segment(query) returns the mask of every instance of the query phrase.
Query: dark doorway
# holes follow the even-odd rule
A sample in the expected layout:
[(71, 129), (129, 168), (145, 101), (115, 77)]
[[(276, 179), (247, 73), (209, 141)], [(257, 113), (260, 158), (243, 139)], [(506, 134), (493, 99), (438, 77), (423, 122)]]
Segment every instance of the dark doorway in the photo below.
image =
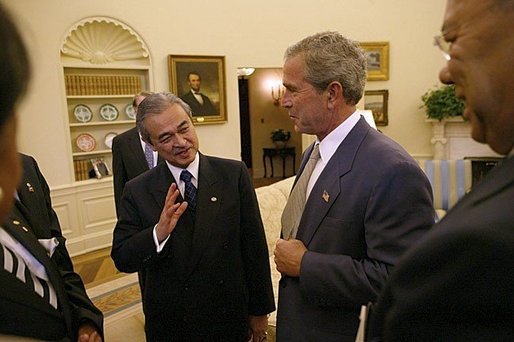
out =
[(250, 122), (249, 90), (248, 85), (248, 79), (239, 76), (238, 82), (239, 96), (240, 127), (241, 160), (246, 164), (249, 169), (252, 169), (252, 152)]

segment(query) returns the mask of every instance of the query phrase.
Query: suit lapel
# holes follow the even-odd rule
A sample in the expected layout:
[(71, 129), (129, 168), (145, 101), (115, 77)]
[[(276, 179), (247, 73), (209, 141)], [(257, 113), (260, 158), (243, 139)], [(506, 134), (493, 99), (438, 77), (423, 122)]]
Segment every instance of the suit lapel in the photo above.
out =
[(192, 249), (191, 266), (189, 274), (192, 272), (200, 260), (210, 239), (216, 217), (218, 213), (222, 199), (223, 189), (223, 184), (218, 174), (210, 164), (208, 158), (200, 154), (197, 207), (196, 211), (195, 224)]
[(297, 238), (303, 241), (307, 247), (330, 208), (341, 193), (340, 184), (340, 178), (345, 176), (352, 168), (358, 149), (370, 128), (368, 124), (361, 118), (340, 145), (320, 175), (313, 188), (306, 203), (299, 226)]

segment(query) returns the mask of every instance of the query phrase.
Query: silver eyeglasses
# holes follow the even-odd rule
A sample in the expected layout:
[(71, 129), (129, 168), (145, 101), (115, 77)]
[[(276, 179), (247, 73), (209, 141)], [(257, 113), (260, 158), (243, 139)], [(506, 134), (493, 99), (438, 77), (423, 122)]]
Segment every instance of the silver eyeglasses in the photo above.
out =
[(448, 61), (451, 59), (450, 53), (451, 43), (446, 41), (443, 35), (439, 35), (434, 37), (434, 45), (438, 47), (442, 53), (445, 59)]

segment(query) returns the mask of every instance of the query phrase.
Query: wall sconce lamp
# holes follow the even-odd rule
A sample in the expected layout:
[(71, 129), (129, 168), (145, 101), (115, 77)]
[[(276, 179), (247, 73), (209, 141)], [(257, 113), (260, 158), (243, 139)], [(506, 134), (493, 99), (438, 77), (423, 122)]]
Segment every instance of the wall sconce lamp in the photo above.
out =
[(256, 68), (248, 67), (242, 67), (244, 68), (239, 68), (237, 69), (237, 73), (238, 77), (242, 77), (243, 78), (248, 77), (254, 73), (255, 69)]
[(284, 89), (280, 81), (276, 80), (278, 81), (270, 81), (271, 96), (273, 100), (274, 105), (279, 105), (282, 98), (283, 98), (284, 94)]

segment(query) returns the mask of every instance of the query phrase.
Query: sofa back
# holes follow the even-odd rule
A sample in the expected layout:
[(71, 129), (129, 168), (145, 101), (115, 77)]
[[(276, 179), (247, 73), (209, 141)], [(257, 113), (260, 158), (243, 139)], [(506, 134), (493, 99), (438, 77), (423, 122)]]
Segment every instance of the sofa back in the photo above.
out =
[(256, 189), (256, 193), (259, 205), (260, 212), (264, 227), (268, 246), (268, 251), (270, 256), (272, 255), (276, 241), (280, 238), (281, 228), (281, 215), (286, 203), (295, 178), (294, 176), (293, 176), (267, 186), (260, 187)]
[(463, 159), (455, 160), (445, 160), (419, 159), (417, 161), (429, 180), (431, 184), (434, 196), (434, 208), (447, 211), (462, 197), (471, 189), (472, 181), (472, 174), (471, 161)]

